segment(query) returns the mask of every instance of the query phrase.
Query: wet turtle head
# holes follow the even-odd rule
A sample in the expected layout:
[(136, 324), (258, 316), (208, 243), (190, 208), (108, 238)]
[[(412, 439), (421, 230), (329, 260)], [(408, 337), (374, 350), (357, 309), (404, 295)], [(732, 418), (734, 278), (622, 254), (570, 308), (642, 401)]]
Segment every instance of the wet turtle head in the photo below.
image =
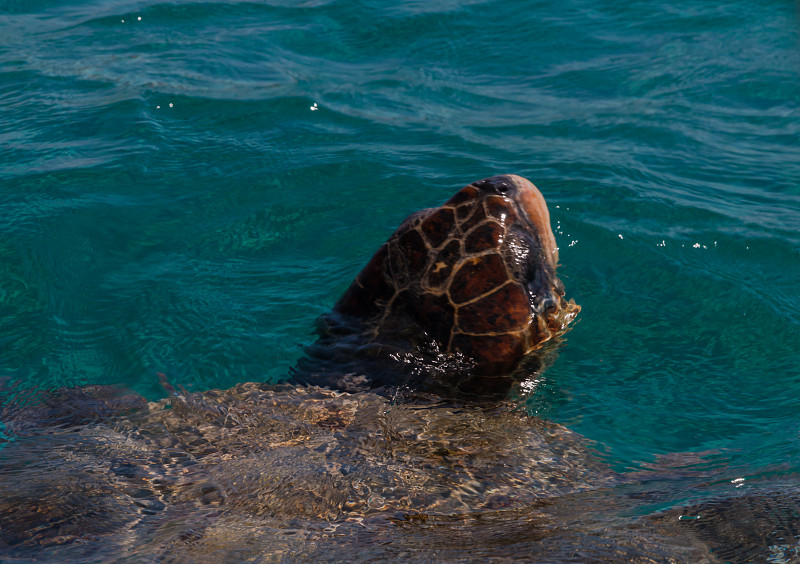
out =
[(427, 355), (448, 366), (454, 362), (472, 374), (491, 375), (506, 374), (515, 368), (524, 357), (565, 330), (580, 309), (574, 302), (565, 300), (563, 287), (556, 275), (558, 253), (544, 197), (532, 183), (517, 175), (502, 175), (480, 180), (463, 188), (440, 207), (421, 210), (407, 218), (354, 280), (325, 321), (323, 333), (327, 342), (344, 335), (357, 336), (364, 350), (392, 351), (395, 356), (411, 355), (414, 359)]

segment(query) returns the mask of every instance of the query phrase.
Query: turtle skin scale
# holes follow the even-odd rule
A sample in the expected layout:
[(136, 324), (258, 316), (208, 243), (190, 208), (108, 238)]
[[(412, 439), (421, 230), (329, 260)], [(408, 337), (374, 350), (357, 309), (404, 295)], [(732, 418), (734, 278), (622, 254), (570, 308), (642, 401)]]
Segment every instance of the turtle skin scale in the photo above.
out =
[(527, 354), (563, 331), (581, 309), (573, 301), (565, 301), (563, 285), (556, 275), (558, 252), (550, 224), (548, 209), (540, 192), (530, 181), (516, 175), (500, 175), (472, 183), (461, 190), (440, 207), (421, 210), (407, 218), (364, 268), (334, 307), (334, 314), (340, 314), (347, 320), (358, 320), (363, 335), (371, 341), (399, 346), (432, 346), (442, 354), (463, 356), (471, 361), (470, 370), (482, 374), (496, 374), (509, 371)]

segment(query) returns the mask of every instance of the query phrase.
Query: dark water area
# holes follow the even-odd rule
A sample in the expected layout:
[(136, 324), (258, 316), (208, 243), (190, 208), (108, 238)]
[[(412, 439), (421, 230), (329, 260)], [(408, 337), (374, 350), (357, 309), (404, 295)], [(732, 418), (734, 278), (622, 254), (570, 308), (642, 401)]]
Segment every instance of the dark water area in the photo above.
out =
[[(527, 412), (586, 436), (615, 471), (636, 473), (673, 459), (703, 475), (686, 487), (673, 485), (627, 514), (672, 508), (710, 493), (762, 496), (759, 484), (799, 484), (800, 460), (800, 4), (794, 1), (678, 2), (264, 2), (0, 0), (0, 385), (5, 403), (36, 404), (36, 391), (86, 385), (118, 385), (156, 401), (166, 396), (157, 372), (191, 392), (229, 388), (243, 382), (280, 383), (314, 340), (313, 326), (408, 213), (440, 204), (468, 182), (499, 173), (517, 173), (535, 182), (549, 203), (566, 291), (583, 309), (550, 368), (528, 384), (521, 402)], [(800, 526), (795, 526), (772, 553), (776, 561), (796, 561)], [(472, 556), (491, 556), (489, 537)], [(529, 537), (517, 556), (529, 555), (535, 540)]]

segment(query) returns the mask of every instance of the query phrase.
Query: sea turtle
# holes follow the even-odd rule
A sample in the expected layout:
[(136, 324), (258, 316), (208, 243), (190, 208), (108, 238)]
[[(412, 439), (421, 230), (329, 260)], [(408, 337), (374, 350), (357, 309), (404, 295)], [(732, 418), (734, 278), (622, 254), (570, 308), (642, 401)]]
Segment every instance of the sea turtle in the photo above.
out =
[(483, 374), (505, 372), (513, 368), (521, 357), (563, 330), (581, 309), (573, 302), (565, 302), (563, 286), (556, 276), (558, 249), (551, 229), (548, 210), (542, 195), (530, 181), (515, 175), (502, 175), (479, 181), (465, 187), (440, 207), (422, 210), (408, 217), (376, 254), (336, 304), (334, 313), (364, 319), (370, 337), (382, 341), (398, 339), (410, 340), (423, 335), (444, 354), (461, 353), (474, 362), (473, 370)]
[[(244, 383), (232, 388), (191, 394), (163, 382), (170, 396), (148, 404), (138, 395), (101, 386), (56, 390), (5, 405), (2, 414), (6, 439), (0, 454), (0, 557), (20, 560), (214, 562), (426, 560), (623, 561), (713, 561), (706, 547), (659, 521), (632, 517), (642, 498), (653, 504), (672, 497), (662, 481), (654, 489), (641, 486), (634, 476), (612, 472), (584, 438), (562, 426), (533, 417), (501, 398), (508, 387), (495, 384), (523, 374), (543, 352), (539, 346), (561, 334), (579, 309), (565, 299), (555, 272), (558, 256), (543, 198), (531, 182), (508, 174), (470, 184), (442, 206), (412, 215), (378, 252), (320, 325), (320, 338), (286, 384)], [(491, 388), (490, 402), (480, 390)]]

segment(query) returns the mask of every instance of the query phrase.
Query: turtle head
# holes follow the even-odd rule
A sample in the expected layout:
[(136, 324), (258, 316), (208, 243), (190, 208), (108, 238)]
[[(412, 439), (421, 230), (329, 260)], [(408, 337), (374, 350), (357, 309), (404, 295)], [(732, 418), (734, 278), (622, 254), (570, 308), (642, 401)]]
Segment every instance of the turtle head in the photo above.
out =
[(362, 270), (326, 319), (327, 336), (357, 335), (368, 348), (395, 351), (391, 354), (416, 358), (432, 354), (441, 364), (450, 366), (455, 358), (460, 370), (481, 375), (509, 374), (530, 353), (565, 330), (581, 308), (572, 301), (565, 301), (563, 286), (556, 275), (558, 252), (543, 194), (529, 181), (516, 175), (502, 175), (481, 180), (464, 187), (440, 207), (422, 210), (409, 216)]
[(459, 351), (476, 360), (476, 370), (485, 373), (504, 372), (514, 367), (522, 357), (563, 332), (581, 309), (577, 304), (564, 300), (564, 287), (556, 273), (559, 257), (548, 209), (543, 196), (536, 186), (525, 178), (514, 175), (499, 175), (471, 183), (456, 194), (440, 208), (454, 207), (457, 220), (453, 235), (461, 244), (463, 254), (456, 263), (447, 293), (456, 310), (456, 321), (448, 352)]

